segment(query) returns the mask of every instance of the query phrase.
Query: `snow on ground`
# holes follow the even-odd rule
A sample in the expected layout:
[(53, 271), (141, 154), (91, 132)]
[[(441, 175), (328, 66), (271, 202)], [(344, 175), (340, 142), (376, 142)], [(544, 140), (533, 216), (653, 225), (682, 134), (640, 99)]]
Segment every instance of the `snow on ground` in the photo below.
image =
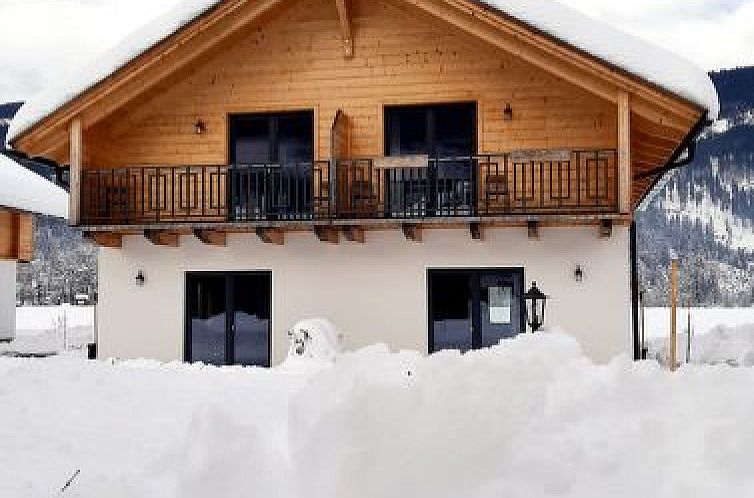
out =
[(16, 329), (15, 339), (9, 344), (0, 343), (0, 355), (10, 355), (14, 354), (29, 355), (50, 355), (72, 350), (82, 352), (86, 345), (94, 341), (94, 306), (77, 306), (64, 305), (54, 306), (16, 307)]
[[(737, 327), (743, 325), (754, 324), (754, 307), (748, 308), (691, 308), (692, 332), (697, 336), (711, 333), (717, 326)], [(647, 339), (662, 338), (668, 338), (670, 330), (670, 308), (646, 308), (645, 313), (646, 335)], [(679, 308), (677, 313), (678, 331), (685, 331), (687, 327), (688, 308)]]
[(80, 470), (64, 497), (232, 497), (251, 496), (324, 498), (457, 497), (679, 497), (748, 496), (754, 488), (754, 431), (750, 430), (754, 409), (754, 368), (691, 366), (671, 375), (653, 362), (634, 363), (622, 357), (603, 367), (588, 362), (574, 340), (559, 334), (523, 335), (498, 347), (463, 355), (448, 351), (425, 359), (414, 353), (391, 354), (379, 346), (340, 356), (334, 366), (287, 365), (273, 370), (166, 365), (143, 361), (112, 364), (61, 356), (45, 359), (0, 359), (0, 497), (57, 496), (67, 480)]

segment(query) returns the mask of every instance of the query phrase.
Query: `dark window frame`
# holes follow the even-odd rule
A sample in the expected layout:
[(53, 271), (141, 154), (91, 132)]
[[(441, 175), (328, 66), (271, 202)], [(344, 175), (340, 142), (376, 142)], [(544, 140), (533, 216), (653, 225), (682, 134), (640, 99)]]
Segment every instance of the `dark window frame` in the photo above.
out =
[(470, 156), (478, 154), (479, 144), (479, 106), (477, 101), (450, 101), (448, 102), (414, 103), (408, 104), (383, 105), (383, 152), (386, 157), (391, 157), (391, 152), (390, 147), (395, 137), (391, 137), (393, 130), (394, 132), (393, 123), (394, 116), (391, 115), (391, 111), (409, 110), (426, 110), (426, 140), (430, 148), (429, 157), (435, 157), (437, 149), (436, 136), (436, 113), (438, 109), (457, 106), (458, 107), (469, 106), (473, 118), (472, 137), (472, 148)]
[(310, 118), (312, 131), (311, 135), (312, 151), (309, 161), (313, 163), (316, 155), (316, 139), (317, 135), (316, 118), (316, 110), (312, 108), (278, 111), (242, 112), (227, 113), (226, 117), (227, 123), (227, 157), (229, 165), (237, 164), (235, 145), (237, 134), (236, 123), (245, 119), (260, 118), (265, 118), (269, 119), (268, 125), (269, 129), (268, 131), (270, 139), (268, 145), (268, 154), (270, 158), (270, 163), (277, 164), (279, 158), (278, 155), (277, 138), (279, 118), (284, 116), (301, 115), (307, 114)]

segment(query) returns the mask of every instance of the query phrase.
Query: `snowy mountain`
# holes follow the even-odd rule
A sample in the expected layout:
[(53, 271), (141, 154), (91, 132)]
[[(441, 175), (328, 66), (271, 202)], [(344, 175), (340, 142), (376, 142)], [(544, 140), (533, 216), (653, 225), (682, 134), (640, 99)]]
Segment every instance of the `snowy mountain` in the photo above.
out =
[(646, 210), (638, 215), (640, 258), (640, 272), (649, 305), (667, 304), (667, 270), (671, 253), (677, 254), (684, 270), (681, 276), (684, 302), (689, 298), (697, 304), (751, 305), (754, 300), (754, 284), (749, 277), (754, 267), (754, 66), (711, 73), (719, 92), (722, 109), (720, 117), (700, 138), (695, 158), (692, 164), (675, 172), (656, 195)]

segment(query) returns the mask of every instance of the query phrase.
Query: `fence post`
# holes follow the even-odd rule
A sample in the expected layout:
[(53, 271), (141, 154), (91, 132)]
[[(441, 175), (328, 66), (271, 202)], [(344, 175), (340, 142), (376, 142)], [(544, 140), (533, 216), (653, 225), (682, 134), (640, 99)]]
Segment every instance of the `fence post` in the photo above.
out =
[(670, 350), (670, 365), (671, 371), (675, 371), (677, 368), (677, 259), (671, 259), (671, 311)]

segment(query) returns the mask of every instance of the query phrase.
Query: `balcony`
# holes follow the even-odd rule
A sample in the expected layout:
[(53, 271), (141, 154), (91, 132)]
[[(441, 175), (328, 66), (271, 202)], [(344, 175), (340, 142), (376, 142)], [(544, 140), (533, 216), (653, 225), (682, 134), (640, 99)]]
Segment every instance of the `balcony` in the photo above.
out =
[(602, 215), (619, 213), (617, 152), (609, 149), (582, 151), (534, 151), (454, 157), (411, 156), (320, 161), (306, 163), (199, 166), (139, 166), (111, 169), (86, 169), (81, 174), (81, 226), (141, 226), (181, 224), (274, 224), (368, 220), (420, 221), (447, 218), (484, 218), (520, 215)]

